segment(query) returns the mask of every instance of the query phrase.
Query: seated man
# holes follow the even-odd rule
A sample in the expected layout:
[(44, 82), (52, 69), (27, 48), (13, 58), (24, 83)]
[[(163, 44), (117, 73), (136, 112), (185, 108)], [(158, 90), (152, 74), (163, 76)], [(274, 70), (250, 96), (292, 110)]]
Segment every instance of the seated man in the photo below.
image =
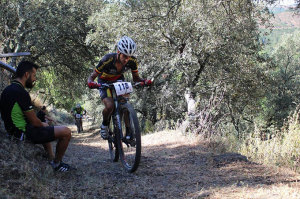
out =
[[(28, 61), (21, 61), (16, 70), (16, 78), (11, 85), (7, 86), (1, 94), (0, 105), (1, 115), (8, 133), (16, 138), (20, 140), (28, 140), (36, 144), (42, 144), (50, 159), (50, 163), (55, 171), (59, 171), (64, 172), (69, 170), (70, 166), (62, 162), (62, 159), (67, 148), (71, 137), (71, 130), (64, 126), (50, 126), (46, 123), (41, 122), (35, 114), (29, 93), (24, 88), (32, 88), (36, 79), (36, 74), (38, 66)], [(52, 150), (51, 141), (55, 140), (58, 140), (56, 147), (56, 151), (55, 156)]]
[(54, 123), (54, 120), (49, 116), (47, 114), (46, 106), (43, 106), (37, 114), (37, 116), (41, 121), (49, 124), (49, 125)]

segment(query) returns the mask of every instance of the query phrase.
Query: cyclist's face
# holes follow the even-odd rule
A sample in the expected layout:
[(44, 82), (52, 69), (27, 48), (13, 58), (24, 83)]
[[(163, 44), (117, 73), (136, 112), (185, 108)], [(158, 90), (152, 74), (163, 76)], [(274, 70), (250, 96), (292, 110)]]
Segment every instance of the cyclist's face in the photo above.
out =
[(36, 80), (36, 70), (34, 67), (31, 72), (25, 72), (28, 74), (26, 74), (28, 77), (25, 83), (25, 87), (28, 88), (33, 88), (34, 84), (34, 83)]
[(122, 65), (126, 65), (130, 58), (131, 57), (124, 54), (120, 53), (120, 58), (119, 56), (120, 60), (120, 61)]

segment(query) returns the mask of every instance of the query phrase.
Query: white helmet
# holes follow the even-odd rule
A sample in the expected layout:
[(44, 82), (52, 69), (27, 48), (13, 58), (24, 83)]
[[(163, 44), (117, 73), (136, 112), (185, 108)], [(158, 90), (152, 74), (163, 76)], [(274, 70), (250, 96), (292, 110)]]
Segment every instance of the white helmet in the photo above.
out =
[(82, 106), (78, 103), (76, 106), (76, 108), (80, 108)]
[(124, 54), (128, 56), (133, 56), (133, 53), (134, 55), (136, 49), (136, 45), (134, 41), (130, 38), (126, 36), (123, 36), (119, 41), (117, 45), (117, 47), (120, 52), (120, 53)]

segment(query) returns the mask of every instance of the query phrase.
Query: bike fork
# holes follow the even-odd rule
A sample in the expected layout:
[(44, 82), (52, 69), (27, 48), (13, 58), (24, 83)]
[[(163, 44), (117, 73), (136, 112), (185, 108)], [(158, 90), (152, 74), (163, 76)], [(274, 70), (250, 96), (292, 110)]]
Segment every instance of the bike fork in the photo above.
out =
[(123, 135), (122, 131), (121, 120), (120, 115), (118, 111), (115, 111), (117, 112), (113, 115), (114, 121), (114, 128), (118, 129), (120, 135), (119, 135), (121, 140), (123, 139)]

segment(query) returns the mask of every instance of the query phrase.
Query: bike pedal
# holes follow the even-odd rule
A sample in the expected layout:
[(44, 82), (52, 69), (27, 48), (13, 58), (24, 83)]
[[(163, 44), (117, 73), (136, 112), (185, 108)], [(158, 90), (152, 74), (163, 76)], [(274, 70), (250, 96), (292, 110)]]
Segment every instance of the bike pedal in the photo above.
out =
[(130, 140), (132, 138), (129, 136), (124, 137), (128, 140)]

